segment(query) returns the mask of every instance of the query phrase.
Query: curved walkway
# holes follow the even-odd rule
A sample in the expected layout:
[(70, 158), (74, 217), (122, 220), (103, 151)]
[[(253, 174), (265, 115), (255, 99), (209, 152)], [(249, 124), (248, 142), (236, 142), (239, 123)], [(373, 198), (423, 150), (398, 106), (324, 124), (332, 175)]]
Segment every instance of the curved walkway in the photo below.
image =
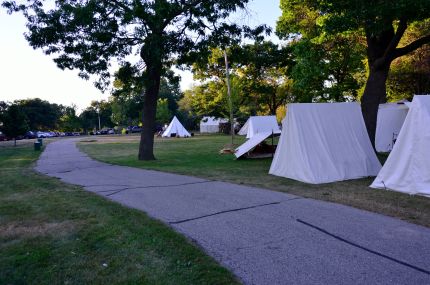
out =
[(36, 170), (47, 175), (59, 178), (65, 182), (82, 186), (87, 190), (127, 206), (144, 211), (154, 218), (161, 220), (199, 244), (209, 254), (233, 272), (246, 284), (430, 284), (430, 229), (411, 224), (392, 218), (344, 206), (261, 189), (179, 175), (107, 164), (95, 161), (79, 151), (74, 144), (76, 140), (64, 139), (48, 145), (38, 161)]

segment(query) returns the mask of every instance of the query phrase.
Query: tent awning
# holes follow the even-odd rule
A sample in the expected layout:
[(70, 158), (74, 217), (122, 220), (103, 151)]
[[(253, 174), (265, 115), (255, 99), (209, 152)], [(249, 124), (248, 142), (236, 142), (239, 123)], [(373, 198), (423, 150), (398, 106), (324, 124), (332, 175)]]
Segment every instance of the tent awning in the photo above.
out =
[(235, 154), (236, 158), (238, 158), (250, 151), (254, 148), (259, 144), (272, 135), (272, 132), (265, 132), (263, 133), (259, 133), (255, 135), (240, 146), (235, 150)]

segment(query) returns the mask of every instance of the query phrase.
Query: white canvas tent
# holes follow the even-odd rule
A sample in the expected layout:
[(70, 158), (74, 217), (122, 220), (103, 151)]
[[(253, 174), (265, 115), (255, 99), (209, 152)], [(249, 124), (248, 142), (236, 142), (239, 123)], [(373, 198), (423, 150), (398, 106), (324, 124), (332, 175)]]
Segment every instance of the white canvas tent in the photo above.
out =
[(383, 167), (370, 187), (374, 188), (379, 188), (388, 189), (411, 194), (417, 194), (430, 196), (430, 95), (416, 95), (410, 105), (409, 111), (393, 149)]
[(255, 134), (268, 132), (269, 133), (280, 134), (281, 132), (275, 116), (250, 116), (246, 123), (244, 125), (239, 131), (238, 134), (241, 135), (246, 135), (246, 138), (252, 138)]
[(175, 115), (174, 117), (164, 132), (163, 131), (162, 137), (171, 137), (173, 133), (177, 137), (188, 137), (192, 136), (190, 134), (183, 126), (176, 117)]
[(377, 152), (387, 152), (391, 151), (393, 147), (394, 141), (399, 133), (408, 112), (408, 106), (403, 102), (394, 103), (380, 104), (378, 112), (375, 145)]
[(289, 104), (287, 114), (282, 124), (289, 127), (283, 129), (269, 173), (275, 175), (315, 184), (324, 183), (377, 175), (381, 167), (373, 149), (366, 130), (359, 103), (311, 103), (307, 104)]
[(220, 118), (210, 117), (204, 116), (200, 122), (200, 132), (203, 133), (218, 133), (219, 131), (219, 127), (220, 123), (224, 123), (228, 122), (228, 120)]

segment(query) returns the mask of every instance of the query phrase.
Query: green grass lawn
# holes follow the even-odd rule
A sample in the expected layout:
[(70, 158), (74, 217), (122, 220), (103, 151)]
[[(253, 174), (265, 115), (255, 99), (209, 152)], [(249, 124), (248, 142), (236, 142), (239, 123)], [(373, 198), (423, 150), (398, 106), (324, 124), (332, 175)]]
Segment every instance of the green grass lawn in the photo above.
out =
[[(368, 187), (374, 178), (359, 179), (326, 184), (314, 185), (303, 183), (289, 179), (273, 176), (268, 174), (272, 158), (264, 159), (255, 159), (235, 160), (233, 155), (220, 155), (219, 151), (222, 147), (230, 142), (230, 137), (221, 135), (207, 135), (184, 139), (155, 139), (155, 154), (158, 160), (152, 161), (137, 161), (138, 143), (139, 136), (98, 137), (96, 142), (79, 143), (80, 149), (96, 159), (110, 163), (177, 173), (242, 184), (250, 185), (288, 193), (310, 198), (334, 202), (399, 218), (414, 223), (430, 227), (430, 198), (409, 195), (391, 191), (373, 189)], [(244, 138), (239, 136), (237, 143), (243, 142)]]
[(142, 212), (126, 208), (82, 189), (36, 173), (30, 168), (40, 154), (33, 151), (31, 143), (15, 147), (0, 147), (0, 284), (237, 284), (235, 277), (183, 237), (165, 225), (150, 218)]

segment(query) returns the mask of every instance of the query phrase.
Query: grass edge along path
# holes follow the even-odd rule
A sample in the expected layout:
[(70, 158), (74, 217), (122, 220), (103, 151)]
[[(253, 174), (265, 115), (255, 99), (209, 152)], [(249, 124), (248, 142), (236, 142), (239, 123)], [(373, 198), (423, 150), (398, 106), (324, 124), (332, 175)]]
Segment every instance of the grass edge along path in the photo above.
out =
[(56, 179), (43, 176), (34, 172), (31, 168), (40, 152), (34, 152), (31, 146), (0, 148), (0, 284), (239, 284), (238, 280), (226, 269), (222, 267), (188, 240), (164, 224), (149, 217), (140, 211), (127, 208), (86, 191), (79, 187), (63, 183)]
[[(413, 223), (430, 227), (430, 198), (410, 195), (393, 191), (375, 189), (368, 187), (374, 178), (367, 178), (315, 185), (275, 176), (268, 174), (272, 158), (235, 160), (232, 155), (219, 155), (219, 151), (224, 145), (229, 143), (230, 137), (221, 135), (198, 135), (188, 139), (178, 139), (174, 138), (164, 139), (156, 138), (155, 143), (155, 155), (158, 159), (154, 161), (137, 161), (138, 142), (139, 136), (97, 137), (95, 142), (84, 142), (78, 143), (78, 147), (93, 158), (107, 163), (188, 175), (198, 177), (241, 184), (288, 193), (304, 197), (337, 203), (401, 219)], [(239, 144), (245, 140), (242, 136), (236, 139)]]

